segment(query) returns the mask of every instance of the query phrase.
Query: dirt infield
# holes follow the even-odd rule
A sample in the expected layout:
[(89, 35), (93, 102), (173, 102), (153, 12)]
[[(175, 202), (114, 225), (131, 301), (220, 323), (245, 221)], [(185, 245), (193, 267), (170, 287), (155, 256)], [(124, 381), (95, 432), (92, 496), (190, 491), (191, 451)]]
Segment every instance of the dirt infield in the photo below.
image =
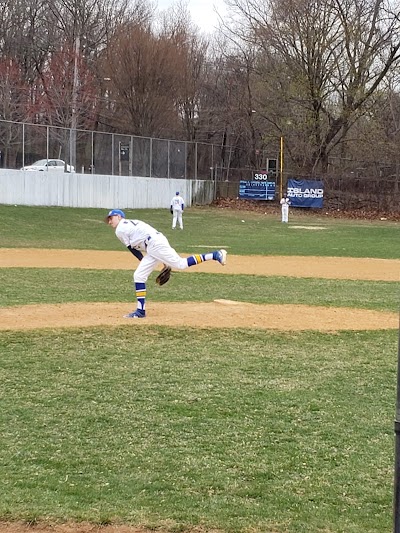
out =
[[(222, 327), (233, 328), (239, 327), (284, 330), (312, 330), (327, 331), (381, 329), (393, 329), (398, 327), (398, 315), (394, 313), (355, 309), (315, 307), (299, 305), (260, 305), (228, 300), (217, 300), (213, 302), (156, 303), (149, 301), (147, 306), (148, 316), (145, 321), (128, 321), (122, 317), (134, 307), (119, 303), (77, 303), (58, 305), (35, 305), (0, 308), (0, 330), (104, 326), (112, 326), (130, 323), (137, 327), (146, 324), (208, 328)], [(400, 260), (270, 256), (229, 256), (228, 263), (225, 267), (210, 261), (183, 272), (201, 271), (222, 274), (248, 274), (266, 276), (312, 277), (334, 279), (400, 281)], [(105, 269), (123, 269), (132, 270), (132, 258), (125, 252), (84, 251), (78, 250), (0, 249), (0, 268), (19, 267)]]
[(394, 313), (344, 308), (313, 307), (302, 305), (263, 305), (227, 300), (216, 300), (208, 303), (201, 302), (161, 303), (149, 302), (147, 306), (147, 318), (143, 320), (134, 320), (124, 319), (123, 315), (135, 309), (134, 305), (115, 303), (71, 303), (60, 305), (28, 305), (0, 309), (0, 330), (23, 330), (49, 328), (112, 326), (132, 324), (135, 328), (152, 325), (162, 325), (174, 327), (217, 328), (252, 328), (291, 331), (315, 330), (329, 332), (347, 330), (395, 329), (398, 325), (398, 315)]
[[(223, 268), (215, 262), (210, 261), (184, 271), (188, 273), (195, 270), (203, 272), (223, 274), (239, 274), (271, 276), (311, 277), (333, 279), (400, 281), (400, 260), (330, 257), (296, 256), (240, 256), (230, 255), (228, 250), (228, 264)], [(132, 256), (128, 252), (96, 251), (41, 249), (12, 249), (2, 248), (0, 252), (0, 267), (8, 268), (14, 267), (105, 269), (111, 270), (122, 269), (133, 270)]]

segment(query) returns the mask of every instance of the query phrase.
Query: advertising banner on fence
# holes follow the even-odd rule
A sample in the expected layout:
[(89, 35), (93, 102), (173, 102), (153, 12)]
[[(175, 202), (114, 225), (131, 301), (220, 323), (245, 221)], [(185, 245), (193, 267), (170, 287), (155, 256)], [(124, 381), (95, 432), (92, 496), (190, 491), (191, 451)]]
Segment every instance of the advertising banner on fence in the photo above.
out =
[(241, 180), (239, 186), (239, 198), (253, 200), (274, 200), (276, 191), (276, 182), (270, 179), (267, 172), (260, 171), (253, 174), (253, 179), (248, 181)]
[(321, 208), (323, 207), (323, 196), (324, 192), (323, 187), (323, 182), (319, 180), (307, 180), (303, 179), (299, 180), (293, 179), (288, 179), (287, 184), (287, 195), (290, 200), (291, 207)]

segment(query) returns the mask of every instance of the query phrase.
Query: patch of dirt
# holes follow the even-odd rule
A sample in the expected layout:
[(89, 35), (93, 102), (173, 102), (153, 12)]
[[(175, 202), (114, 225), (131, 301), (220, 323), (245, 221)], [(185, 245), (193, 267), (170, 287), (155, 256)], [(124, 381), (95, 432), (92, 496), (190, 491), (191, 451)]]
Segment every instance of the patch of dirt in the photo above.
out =
[(0, 330), (22, 330), (75, 327), (109, 326), (130, 325), (135, 328), (152, 325), (160, 325), (174, 327), (215, 328), (251, 328), (293, 331), (315, 330), (329, 332), (345, 330), (393, 329), (398, 326), (398, 315), (394, 313), (346, 308), (334, 308), (298, 305), (264, 305), (226, 300), (217, 300), (213, 302), (177, 302), (160, 303), (148, 302), (146, 320), (125, 319), (123, 315), (135, 309), (134, 305), (115, 303), (75, 303), (48, 305), (31, 305), (0, 308)]
[(325, 230), (326, 228), (327, 227), (317, 226), (308, 226), (294, 225), (290, 225), (289, 228), (292, 229), (312, 230), (316, 231), (319, 230)]
[[(213, 302), (182, 302), (156, 303), (149, 300), (147, 304), (147, 316), (145, 320), (127, 320), (122, 316), (133, 310), (135, 304), (107, 303), (77, 303), (46, 305), (31, 305), (0, 308), (0, 330), (100, 326), (115, 326), (129, 323), (136, 327), (154, 324), (172, 326), (187, 326), (199, 328), (234, 327), (289, 330), (314, 330), (325, 331), (397, 328), (398, 314), (356, 309), (331, 308), (297, 305), (260, 305), (228, 300), (217, 300)], [(399, 281), (400, 260), (270, 256), (228, 256), (228, 264), (224, 267), (213, 261), (200, 264), (183, 272), (201, 271), (222, 274), (251, 274), (265, 276), (277, 275), (282, 276)], [(133, 270), (134, 264), (127, 252), (38, 249), (0, 249), (0, 268), (19, 267), (107, 269), (122, 269)]]
[[(221, 274), (241, 274), (267, 276), (283, 276), (334, 279), (400, 281), (400, 260), (365, 258), (327, 257), (299, 256), (242, 256), (230, 255), (228, 250), (228, 260), (227, 265), (223, 267), (215, 261), (209, 261), (182, 271), (187, 274), (196, 271)], [(13, 249), (1, 248), (0, 253), (0, 268), (20, 267), (25, 268), (33, 267), (38, 268), (72, 268), (118, 270), (134, 270), (136, 262), (127, 251), (115, 251), (36, 249)]]

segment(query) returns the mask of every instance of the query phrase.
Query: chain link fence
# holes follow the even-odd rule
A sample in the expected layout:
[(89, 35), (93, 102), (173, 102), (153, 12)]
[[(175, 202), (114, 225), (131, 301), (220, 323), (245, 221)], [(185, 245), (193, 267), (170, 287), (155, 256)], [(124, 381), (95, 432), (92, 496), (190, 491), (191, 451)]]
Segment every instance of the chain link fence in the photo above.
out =
[[(0, 168), (18, 169), (31, 164), (40, 159), (61, 159), (68, 165), (73, 166), (76, 172), (105, 175), (204, 180), (212, 180), (218, 184), (216, 189), (218, 197), (238, 197), (239, 180), (252, 180), (254, 173), (264, 169), (249, 166), (249, 155), (241, 150), (213, 144), (143, 137), (113, 133), (90, 131), (0, 120)], [(400, 212), (399, 192), (400, 166), (392, 168), (375, 162), (374, 164), (337, 158), (331, 160), (328, 175), (316, 177), (324, 182), (324, 206), (344, 210), (367, 209), (382, 211)], [(279, 169), (271, 178), (277, 180), (277, 191), (284, 191), (287, 178), (310, 178), (285, 168), (282, 185)]]
[(351, 176), (350, 177), (342, 178), (328, 176), (323, 179), (324, 185), (324, 203), (328, 208), (349, 211), (367, 210), (379, 212), (387, 212), (400, 213), (399, 188), (399, 184), (400, 180), (396, 176), (383, 178), (367, 177), (360, 178)]
[[(366, 210), (385, 213), (400, 213), (399, 193), (400, 189), (400, 177), (396, 175), (381, 177), (361, 177), (350, 175), (341, 177), (329, 175), (317, 178), (302, 174), (290, 173), (285, 171), (283, 175), (282, 191), (285, 192), (285, 185), (288, 178), (303, 179), (321, 179), (324, 185), (324, 207), (342, 211), (359, 211)], [(217, 184), (216, 193), (218, 198), (237, 198), (239, 194), (239, 180), (252, 180), (255, 171), (251, 169), (236, 169), (215, 167), (215, 180)], [(281, 186), (279, 172), (270, 178), (276, 182), (276, 202), (280, 201), (279, 193)]]
[(213, 169), (221, 157), (221, 148), (213, 144), (143, 137), (113, 133), (69, 129), (46, 125), (40, 125), (0, 120), (0, 168), (18, 169), (32, 164), (41, 159), (61, 159), (68, 165), (72, 166), (76, 172), (108, 175), (207, 180), (213, 179)]

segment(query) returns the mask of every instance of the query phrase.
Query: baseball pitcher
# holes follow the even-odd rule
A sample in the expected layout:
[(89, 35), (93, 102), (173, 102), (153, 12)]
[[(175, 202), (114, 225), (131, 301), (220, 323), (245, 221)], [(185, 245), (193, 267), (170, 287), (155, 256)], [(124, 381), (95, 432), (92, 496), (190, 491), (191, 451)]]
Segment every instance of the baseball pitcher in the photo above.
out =
[[(164, 235), (148, 224), (140, 220), (127, 220), (123, 211), (113, 208), (103, 220), (115, 229), (115, 233), (117, 237), (139, 261), (139, 265), (134, 272), (133, 278), (137, 302), (137, 309), (123, 317), (128, 318), (146, 318), (146, 281), (154, 269), (161, 263), (166, 266), (158, 277), (160, 285), (169, 280), (171, 268), (182, 270), (205, 261), (214, 260), (223, 265), (226, 264), (227, 252), (222, 249), (207, 253), (193, 255), (187, 258), (183, 258), (172, 248)], [(166, 274), (162, 276), (166, 269)]]

